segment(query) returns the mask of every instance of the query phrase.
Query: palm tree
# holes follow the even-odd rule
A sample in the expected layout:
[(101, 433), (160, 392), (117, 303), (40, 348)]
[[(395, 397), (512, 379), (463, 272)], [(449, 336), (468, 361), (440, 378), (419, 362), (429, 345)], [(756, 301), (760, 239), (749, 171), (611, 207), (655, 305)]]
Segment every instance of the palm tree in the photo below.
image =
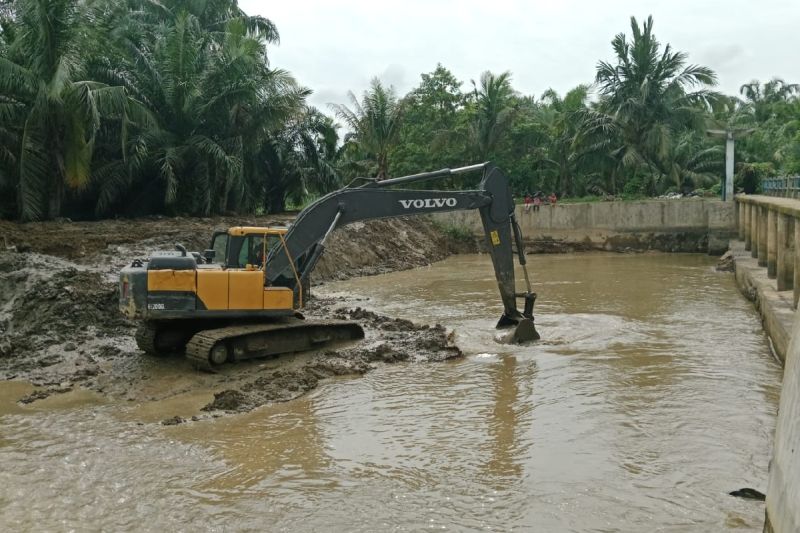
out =
[(7, 55), (0, 56), (0, 134), (5, 140), (0, 156), (18, 189), (19, 214), (25, 221), (60, 216), (65, 192), (86, 190), (91, 178), (91, 164), (96, 135), (105, 119), (111, 119), (124, 128), (133, 113), (139, 121), (148, 122), (148, 116), (128, 95), (123, 87), (106, 85), (83, 77), (86, 72), (84, 59), (95, 43), (91, 30), (92, 12), (79, 0), (20, 0), (16, 7), (16, 19), (5, 23), (3, 32)]
[(330, 104), (337, 116), (342, 119), (351, 131), (345, 137), (345, 142), (356, 146), (361, 155), (362, 162), (371, 166), (377, 179), (382, 180), (388, 178), (389, 156), (392, 150), (397, 144), (403, 116), (403, 107), (398, 100), (392, 87), (385, 88), (377, 77), (371, 81), (370, 87), (364, 94), (360, 103), (352, 92), (348, 93), (353, 108), (340, 104)]
[(745, 102), (755, 121), (759, 123), (765, 122), (774, 115), (784, 119), (790, 118), (786, 115), (791, 115), (789, 104), (800, 95), (800, 84), (788, 84), (780, 78), (775, 78), (763, 84), (756, 80), (740, 86), (740, 92), (745, 98)]
[(679, 192), (686, 188), (690, 189), (709, 186), (720, 182), (720, 177), (724, 171), (724, 148), (718, 144), (709, 146), (705, 138), (697, 132), (685, 132), (677, 136), (671, 146), (672, 152), (668, 160), (668, 166), (664, 175), (665, 179), (674, 184)]
[(255, 210), (260, 206), (264, 176), (259, 155), (263, 145), (278, 136), (276, 132), (289, 118), (301, 110), (310, 91), (297, 85), (294, 79), (284, 71), (268, 68), (266, 44), (278, 40), (277, 31), (267, 19), (245, 16), (232, 1), (202, 2), (174, 2), (140, 2), (141, 7), (115, 35), (122, 67), (120, 79), (151, 108), (159, 119), (157, 127), (139, 130), (129, 138), (131, 157), (125, 166), (115, 159), (100, 170), (98, 211), (102, 212), (119, 202), (136, 183), (143, 192), (142, 203), (156, 198), (155, 208), (202, 215), (241, 209)]
[(675, 133), (684, 129), (700, 130), (703, 126), (705, 112), (720, 96), (707, 88), (716, 84), (716, 76), (710, 68), (697, 65), (687, 65), (687, 54), (673, 51), (669, 43), (662, 48), (652, 31), (654, 21), (650, 16), (641, 27), (633, 16), (631, 20), (632, 41), (620, 32), (611, 42), (616, 56), (616, 65), (602, 60), (597, 66), (596, 82), (601, 98), (600, 115), (592, 117), (588, 126), (603, 131), (604, 135), (617, 139), (611, 153), (623, 166), (634, 170), (645, 169), (650, 176), (649, 192), (653, 192), (660, 173), (667, 167)]
[(542, 96), (537, 117), (548, 133), (547, 156), (542, 159), (543, 166), (549, 170), (555, 176), (555, 187), (561, 194), (572, 195), (575, 191), (574, 179), (579, 171), (580, 153), (576, 148), (576, 137), (581, 126), (590, 88), (586, 85), (579, 85), (571, 90), (562, 98), (552, 89), (547, 90)]
[(295, 205), (301, 205), (310, 199), (329, 192), (341, 186), (341, 182), (337, 162), (340, 156), (337, 128), (332, 119), (324, 115), (314, 108), (309, 108), (302, 114), (291, 120), (264, 144), (259, 153), (259, 161), (262, 166), (262, 193), (266, 210), (270, 213), (279, 213), (285, 211), (287, 200)]
[(497, 75), (487, 71), (480, 76), (479, 86), (472, 79), (474, 104), (474, 114), (471, 126), (471, 132), (472, 144), (480, 160), (487, 160), (507, 132), (512, 122), (515, 111), (512, 100), (515, 93), (511, 85), (511, 73), (507, 71)]

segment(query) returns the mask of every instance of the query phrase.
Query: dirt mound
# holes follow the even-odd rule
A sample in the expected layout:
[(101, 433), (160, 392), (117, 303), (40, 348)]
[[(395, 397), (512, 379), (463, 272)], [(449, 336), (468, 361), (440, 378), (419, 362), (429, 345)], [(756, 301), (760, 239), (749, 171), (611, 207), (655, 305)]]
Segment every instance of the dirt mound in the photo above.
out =
[[(172, 250), (178, 242), (190, 250), (201, 251), (208, 247), (213, 231), (235, 226), (286, 226), (293, 221), (295, 213), (287, 213), (282, 215), (199, 218), (154, 217), (86, 222), (57, 221), (30, 223), (19, 223), (0, 220), (0, 251), (7, 248), (16, 252), (44, 254), (66, 259), (93, 269), (113, 274), (136, 258), (146, 257), (152, 250)], [(427, 217), (409, 217), (355, 223), (335, 230), (327, 244), (326, 251), (313, 275), (314, 282), (346, 279), (351, 277), (376, 274), (428, 265), (455, 252), (476, 251), (470, 247), (449, 238)]]
[[(37, 254), (0, 252), (0, 358), (24, 358), (23, 367), (50, 366), (64, 359), (46, 348), (56, 345), (63, 345), (60, 351), (65, 353), (77, 351), (77, 345), (91, 338), (112, 336), (129, 333), (131, 325), (117, 310), (116, 285), (100, 273), (81, 268), (69, 262)], [(6, 361), (6, 367), (14, 365)]]

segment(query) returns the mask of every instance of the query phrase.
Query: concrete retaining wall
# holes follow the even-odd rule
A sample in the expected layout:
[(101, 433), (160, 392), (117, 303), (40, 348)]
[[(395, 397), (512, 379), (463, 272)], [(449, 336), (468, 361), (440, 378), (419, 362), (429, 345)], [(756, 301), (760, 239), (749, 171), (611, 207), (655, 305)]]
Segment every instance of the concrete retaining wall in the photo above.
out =
[[(548, 251), (548, 244), (559, 251), (565, 249), (600, 249), (604, 250), (641, 249), (655, 249), (667, 251), (701, 252), (719, 254), (727, 250), (728, 240), (736, 234), (734, 204), (717, 200), (695, 199), (669, 200), (664, 199), (634, 202), (600, 202), (577, 204), (559, 204), (555, 206), (542, 206), (539, 212), (525, 210), (521, 205), (517, 209), (517, 217), (526, 241), (538, 251)], [(469, 228), (475, 235), (483, 235), (479, 215), (474, 211), (437, 214), (433, 215), (443, 224)]]
[(744, 293), (752, 296), (763, 317), (765, 327), (784, 363), (784, 376), (774, 442), (766, 501), (766, 532), (793, 533), (800, 531), (800, 315), (796, 311), (800, 293), (800, 200), (757, 196), (739, 195), (736, 199), (739, 242), (732, 243), (737, 280)]
[(800, 314), (796, 314), (792, 328), (791, 339), (786, 356), (783, 383), (773, 449), (773, 457), (770, 463), (770, 474), (767, 492), (767, 523), (764, 531), (780, 533), (795, 533), (800, 531)]

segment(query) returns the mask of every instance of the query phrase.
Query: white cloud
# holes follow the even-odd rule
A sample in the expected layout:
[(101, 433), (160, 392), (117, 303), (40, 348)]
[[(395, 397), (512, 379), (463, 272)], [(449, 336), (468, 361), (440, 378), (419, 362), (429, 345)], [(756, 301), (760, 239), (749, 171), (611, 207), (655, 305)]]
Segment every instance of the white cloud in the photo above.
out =
[(283, 2), (242, 0), (239, 5), (250, 14), (260, 14), (274, 21), (281, 35), (281, 45), (270, 49), (271, 64), (291, 71), (301, 83), (316, 91), (311, 102), (327, 112), (327, 102), (347, 103), (346, 95), (349, 90), (360, 96), (374, 75), (393, 85), (401, 96), (419, 83), (419, 74), (432, 71), (440, 62), (464, 82), (475, 79), (485, 70), (512, 71), (514, 88), (523, 94), (540, 94), (550, 86), (562, 93), (580, 83), (591, 83), (598, 60), (612, 58), (610, 42), (616, 33), (629, 32), (629, 17), (634, 14), (640, 21), (653, 14), (658, 40), (688, 53), (690, 62), (705, 64), (718, 72), (721, 91), (737, 94), (739, 86), (754, 78), (764, 80), (776, 75), (796, 82), (800, 81), (796, 52), (800, 47), (800, 34), (795, 27), (800, 20), (800, 3), (796, 0), (659, 0), (608, 0), (460, 1), (444, 0), (368, 1), (364, 0)]

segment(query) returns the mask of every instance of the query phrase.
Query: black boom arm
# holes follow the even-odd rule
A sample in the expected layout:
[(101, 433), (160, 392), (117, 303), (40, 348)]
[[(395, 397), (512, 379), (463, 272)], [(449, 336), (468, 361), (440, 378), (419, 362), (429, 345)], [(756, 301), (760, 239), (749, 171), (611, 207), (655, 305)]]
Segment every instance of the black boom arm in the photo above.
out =
[[(324, 250), (326, 239), (334, 229), (356, 221), (449, 211), (479, 209), (504, 308), (498, 327), (514, 325), (524, 318), (532, 319), (532, 311), (535, 295), (531, 292), (526, 273), (527, 292), (518, 294), (515, 285), (512, 242), (516, 241), (520, 264), (526, 265), (521, 236), (514, 214), (514, 204), (506, 176), (493, 164), (485, 163), (457, 169), (449, 169), (380, 181), (369, 181), (360, 187), (346, 187), (325, 196), (303, 210), (289, 229), (285, 239), (289, 254), (280, 246), (270, 250), (266, 264), (266, 284), (292, 287), (298, 297)], [(390, 187), (482, 169), (483, 175), (478, 190), (456, 191), (395, 189)], [(517, 309), (516, 300), (518, 296), (525, 297), (525, 315)], [(301, 282), (298, 286), (294, 271), (298, 273)], [(290, 260), (295, 262), (293, 269)]]

